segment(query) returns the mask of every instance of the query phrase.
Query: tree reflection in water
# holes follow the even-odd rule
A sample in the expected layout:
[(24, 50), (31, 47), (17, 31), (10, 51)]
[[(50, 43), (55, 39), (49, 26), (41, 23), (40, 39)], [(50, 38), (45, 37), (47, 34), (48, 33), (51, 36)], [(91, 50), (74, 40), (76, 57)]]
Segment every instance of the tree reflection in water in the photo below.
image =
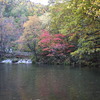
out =
[(1, 64), (0, 67), (0, 100), (100, 100), (100, 78), (100, 74), (99, 70), (82, 69), (74, 68), (72, 69), (68, 67), (69, 68), (63, 68), (63, 66), (57, 67), (59, 66), (52, 67), (54, 66), (50, 66), (46, 67), (48, 65), (42, 66), (34, 65), (28, 64), (30, 65), (22, 64), (13, 64), (15, 65), (7, 64)]

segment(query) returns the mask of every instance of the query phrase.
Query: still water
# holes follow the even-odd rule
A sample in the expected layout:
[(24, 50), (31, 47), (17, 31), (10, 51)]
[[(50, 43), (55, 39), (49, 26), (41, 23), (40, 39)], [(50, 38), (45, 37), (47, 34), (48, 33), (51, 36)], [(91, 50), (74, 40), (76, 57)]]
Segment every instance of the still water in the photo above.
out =
[(62, 66), (55, 66), (41, 65), (23, 64), (0, 64), (0, 100), (100, 100), (100, 70), (96, 69), (80, 68), (71, 68), (68, 66), (66, 66), (66, 68)]

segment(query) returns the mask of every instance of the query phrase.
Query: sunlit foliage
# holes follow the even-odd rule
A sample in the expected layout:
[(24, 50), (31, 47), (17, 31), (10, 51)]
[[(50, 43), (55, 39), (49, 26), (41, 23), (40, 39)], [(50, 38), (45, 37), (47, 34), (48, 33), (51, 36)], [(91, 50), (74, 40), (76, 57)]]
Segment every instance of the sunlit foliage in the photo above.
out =
[(20, 50), (29, 51), (33, 52), (35, 56), (37, 56), (36, 52), (37, 38), (40, 34), (41, 32), (41, 23), (38, 17), (36, 16), (32, 16), (28, 17), (28, 22), (27, 20), (24, 24), (24, 31), (22, 35), (19, 39), (18, 41), (20, 44), (19, 43), (19, 48)]
[[(56, 33), (61, 33), (66, 35), (74, 33), (74, 34), (69, 37), (68, 40), (73, 42), (75, 43), (77, 47), (76, 51), (71, 54), (77, 58), (79, 62), (83, 62), (87, 64), (85, 65), (90, 64), (96, 63), (100, 62), (98, 60), (100, 49), (99, 39), (100, 37), (100, 1), (98, 0), (70, 0), (69, 2), (59, 3), (58, 3), (51, 7), (51, 18), (52, 16), (51, 25), (51, 32)], [(92, 63), (89, 63), (90, 62)]]

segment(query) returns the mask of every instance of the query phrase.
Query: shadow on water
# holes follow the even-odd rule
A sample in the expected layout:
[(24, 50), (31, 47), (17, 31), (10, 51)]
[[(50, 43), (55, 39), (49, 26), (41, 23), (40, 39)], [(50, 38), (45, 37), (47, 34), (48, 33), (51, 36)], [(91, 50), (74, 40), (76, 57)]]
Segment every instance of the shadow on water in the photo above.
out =
[(70, 68), (69, 66), (65, 66), (47, 65), (41, 65), (23, 64), (0, 64), (0, 100), (100, 100), (100, 70), (96, 69), (80, 68)]

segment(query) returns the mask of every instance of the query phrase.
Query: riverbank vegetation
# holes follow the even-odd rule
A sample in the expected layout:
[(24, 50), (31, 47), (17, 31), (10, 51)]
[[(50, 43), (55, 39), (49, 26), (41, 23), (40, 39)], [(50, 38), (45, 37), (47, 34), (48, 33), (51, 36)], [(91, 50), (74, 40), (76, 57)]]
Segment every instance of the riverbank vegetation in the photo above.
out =
[(33, 62), (36, 62), (50, 64), (75, 64), (83, 66), (93, 66), (98, 67), (99, 65), (100, 59), (99, 61), (100, 53), (100, 1), (98, 0), (49, 0), (49, 4), (48, 5), (36, 4), (30, 1), (24, 0), (0, 0), (0, 51), (7, 51), (11, 50), (16, 51), (16, 50), (32, 52), (34, 56), (33, 58)]

